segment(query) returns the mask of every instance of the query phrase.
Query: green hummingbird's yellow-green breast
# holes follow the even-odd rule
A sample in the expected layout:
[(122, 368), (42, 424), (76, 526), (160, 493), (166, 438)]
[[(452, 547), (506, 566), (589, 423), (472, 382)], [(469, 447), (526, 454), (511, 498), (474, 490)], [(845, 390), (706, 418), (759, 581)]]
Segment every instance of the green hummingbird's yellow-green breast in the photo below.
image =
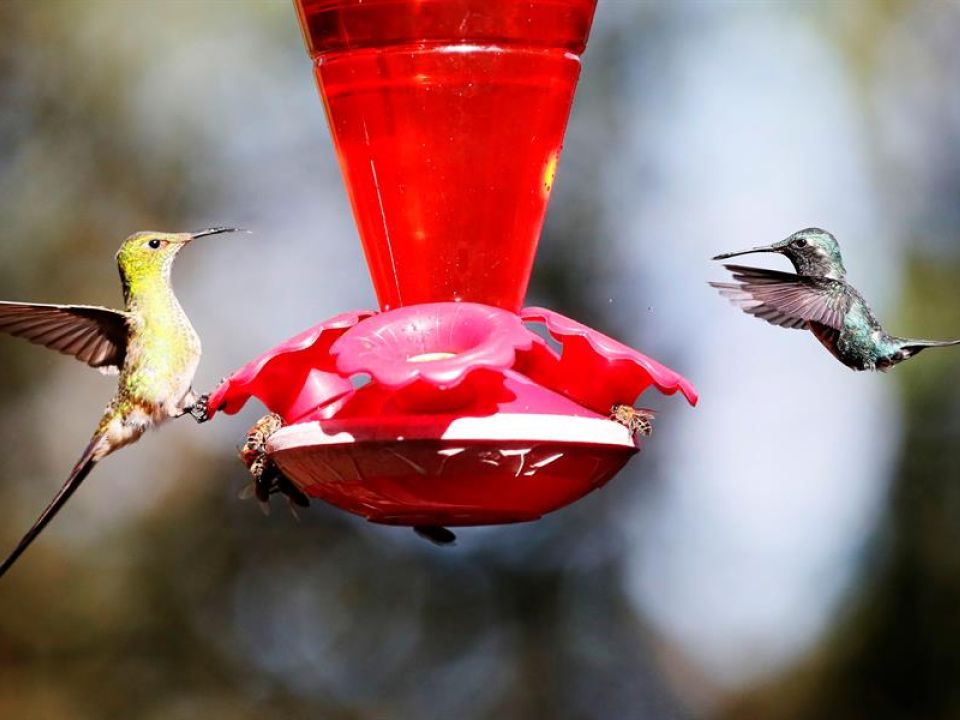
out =
[[(124, 293), (128, 336), (124, 363), (121, 369), (116, 398), (109, 408), (103, 424), (122, 417), (135, 431), (179, 414), (190, 401), (190, 385), (201, 356), (200, 340), (175, 296), (171, 283), (171, 271), (174, 260), (181, 249), (193, 239), (192, 233), (173, 234), (153, 232), (139, 232), (126, 239), (116, 255)], [(116, 433), (112, 433), (121, 444), (125, 440)]]
[(126, 361), (121, 371), (118, 393), (126, 402), (138, 405), (156, 421), (176, 415), (181, 411), (201, 355), (201, 346), (199, 338), (173, 292), (170, 276), (174, 259), (181, 249), (193, 239), (193, 234), (171, 234), (143, 232), (130, 236), (122, 245), (117, 257), (124, 293), (129, 332)]

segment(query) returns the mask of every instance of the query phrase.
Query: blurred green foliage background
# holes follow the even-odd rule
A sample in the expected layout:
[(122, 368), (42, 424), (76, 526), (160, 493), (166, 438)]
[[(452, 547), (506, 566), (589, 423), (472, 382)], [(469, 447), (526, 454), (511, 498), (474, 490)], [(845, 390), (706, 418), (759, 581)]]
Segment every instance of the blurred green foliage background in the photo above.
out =
[[(841, 238), (851, 275), (894, 331), (943, 339), (960, 333), (960, 5), (946, 2), (680, 3), (601, 0), (530, 297), (616, 335), (693, 377), (705, 400), (696, 411), (653, 398), (663, 414), (650, 446), (609, 488), (533, 525), (463, 531), (457, 549), (439, 550), (398, 529), (377, 527), (316, 504), (296, 523), (277, 502), (270, 518), (235, 497), (246, 480), (233, 451), (258, 409), (204, 427), (174, 423), (105, 463), (0, 587), (0, 718), (49, 718), (600, 719), (721, 718), (725, 720), (959, 718), (960, 708), (960, 353), (930, 351), (887, 376), (853, 377), (808, 337), (763, 326), (729, 308), (704, 285), (721, 272), (706, 260), (715, 253), (774, 241), (805, 225), (824, 225)], [(195, 244), (179, 260), (174, 283), (206, 346), (197, 386), (207, 388), (259, 351), (321, 319), (374, 301), (292, 7), (286, 2), (239, 0), (5, 0), (0, 3), (0, 298), (115, 305), (121, 301), (113, 255), (122, 238), (136, 229), (187, 230), (220, 223), (251, 227), (257, 234)], [(72, 361), (19, 341), (0, 337), (1, 546), (11, 547), (63, 480), (112, 390), (111, 383)]]

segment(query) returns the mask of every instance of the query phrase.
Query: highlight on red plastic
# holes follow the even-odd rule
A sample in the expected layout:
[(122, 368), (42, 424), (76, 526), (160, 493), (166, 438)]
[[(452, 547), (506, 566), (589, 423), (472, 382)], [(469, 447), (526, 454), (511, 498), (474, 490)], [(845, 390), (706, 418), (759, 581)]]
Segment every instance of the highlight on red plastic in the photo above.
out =
[[(529, 520), (568, 504), (609, 480), (638, 449), (628, 429), (607, 419), (612, 403), (632, 404), (651, 385), (667, 395), (681, 391), (692, 405), (698, 397), (688, 380), (650, 358), (565, 316), (545, 309), (528, 309), (519, 315), (481, 304), (448, 302), (417, 305), (380, 314), (354, 313), (338, 316), (270, 350), (225, 380), (209, 400), (211, 412), (235, 413), (253, 396), (289, 423), (268, 444), (275, 461), (305, 493), (381, 523), (462, 525)], [(544, 324), (561, 347), (556, 353), (531, 326)], [(319, 378), (302, 384), (287, 380)]]
[(281, 430), (270, 440), (271, 456), (304, 493), (378, 523), (402, 525), (480, 525), (529, 521), (574, 502), (609, 481), (636, 452), (626, 428), (601, 418), (561, 414), (516, 414), (501, 412), (484, 416), (422, 416), (415, 421), (395, 416), (375, 422), (342, 420), (297, 424)]
[(298, 12), (381, 310), (433, 301), (468, 300), (518, 311), (525, 294), (555, 175), (596, 0), (297, 0)]

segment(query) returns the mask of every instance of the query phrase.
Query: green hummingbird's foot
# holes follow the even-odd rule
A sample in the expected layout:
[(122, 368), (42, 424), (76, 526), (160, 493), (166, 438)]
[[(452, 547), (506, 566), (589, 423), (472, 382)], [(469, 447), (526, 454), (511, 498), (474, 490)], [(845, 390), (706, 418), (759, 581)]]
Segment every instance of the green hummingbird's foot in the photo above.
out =
[(421, 525), (413, 527), (414, 533), (436, 545), (446, 547), (452, 546), (456, 544), (456, 535), (447, 528), (440, 526), (434, 526)]
[(208, 413), (209, 409), (208, 405), (209, 401), (209, 394), (203, 394), (198, 397), (188, 409), (189, 414), (193, 417), (198, 424), (206, 422), (210, 419)]

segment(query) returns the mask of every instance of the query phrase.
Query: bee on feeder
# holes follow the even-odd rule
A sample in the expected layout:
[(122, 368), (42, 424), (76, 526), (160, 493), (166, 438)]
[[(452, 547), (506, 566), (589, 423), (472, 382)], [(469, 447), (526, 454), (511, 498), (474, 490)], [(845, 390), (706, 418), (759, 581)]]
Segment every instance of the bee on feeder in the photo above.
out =
[(652, 422), (655, 417), (655, 411), (647, 408), (637, 408), (624, 404), (616, 404), (611, 409), (611, 419), (628, 428), (634, 437), (648, 437), (652, 434), (653, 428)]
[(309, 507), (309, 502), (306, 496), (282, 473), (267, 453), (267, 440), (282, 427), (283, 422), (280, 416), (275, 413), (269, 413), (258, 420), (249, 430), (245, 441), (238, 450), (239, 457), (250, 473), (253, 479), (240, 495), (245, 498), (252, 496), (256, 497), (265, 513), (269, 512), (269, 496), (278, 492), (286, 496), (293, 511), (294, 506)]

